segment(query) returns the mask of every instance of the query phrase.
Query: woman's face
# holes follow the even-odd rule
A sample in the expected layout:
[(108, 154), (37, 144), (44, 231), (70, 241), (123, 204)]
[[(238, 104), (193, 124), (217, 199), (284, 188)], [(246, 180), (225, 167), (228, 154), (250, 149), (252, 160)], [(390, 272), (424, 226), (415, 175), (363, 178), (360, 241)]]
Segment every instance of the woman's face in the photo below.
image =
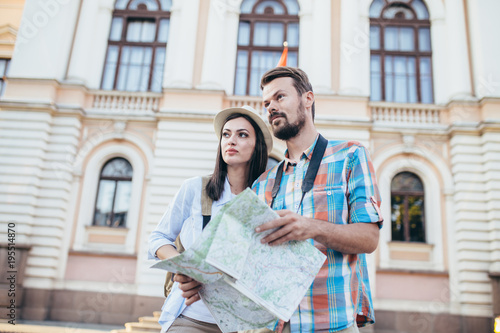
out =
[(226, 122), (222, 130), (221, 143), (221, 151), (223, 159), (228, 166), (236, 166), (246, 164), (250, 161), (256, 145), (256, 134), (254, 129), (250, 122), (243, 117), (239, 117)]

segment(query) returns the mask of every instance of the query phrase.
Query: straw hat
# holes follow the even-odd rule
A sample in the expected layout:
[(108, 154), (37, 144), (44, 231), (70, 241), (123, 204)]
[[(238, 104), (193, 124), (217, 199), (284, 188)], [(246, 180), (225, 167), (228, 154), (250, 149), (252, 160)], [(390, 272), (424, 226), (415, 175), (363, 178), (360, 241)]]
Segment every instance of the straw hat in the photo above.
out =
[(224, 124), (227, 118), (231, 115), (237, 113), (243, 114), (249, 116), (259, 127), (262, 133), (267, 146), (268, 153), (270, 153), (272, 149), (273, 145), (273, 141), (272, 136), (267, 126), (263, 120), (257, 112), (250, 106), (244, 105), (245, 106), (225, 109), (221, 111), (215, 116), (214, 123), (214, 128), (218, 138), (220, 139), (221, 131)]

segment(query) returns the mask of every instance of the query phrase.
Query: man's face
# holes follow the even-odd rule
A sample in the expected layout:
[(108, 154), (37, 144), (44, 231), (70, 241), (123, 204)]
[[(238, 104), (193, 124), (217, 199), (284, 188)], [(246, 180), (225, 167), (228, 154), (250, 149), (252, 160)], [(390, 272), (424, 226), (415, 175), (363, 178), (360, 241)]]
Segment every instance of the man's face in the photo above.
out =
[(272, 128), (274, 136), (282, 140), (288, 140), (295, 137), (299, 133), (306, 123), (306, 112), (302, 100), (302, 96), (299, 96), (293, 84), (293, 79), (288, 77), (282, 77), (274, 80), (267, 84), (263, 89), (263, 103), (268, 112), (268, 118)]

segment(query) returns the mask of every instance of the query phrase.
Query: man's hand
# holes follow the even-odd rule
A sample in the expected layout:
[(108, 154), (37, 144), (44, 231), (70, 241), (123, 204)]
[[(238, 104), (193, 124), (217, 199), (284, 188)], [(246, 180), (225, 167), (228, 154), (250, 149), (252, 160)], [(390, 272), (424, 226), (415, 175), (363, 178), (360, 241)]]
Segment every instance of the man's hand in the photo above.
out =
[(278, 245), (293, 240), (302, 241), (310, 238), (314, 238), (316, 228), (319, 224), (313, 222), (312, 220), (287, 210), (276, 211), (280, 217), (280, 218), (267, 222), (256, 228), (256, 232), (263, 232), (271, 229), (280, 228), (265, 237), (260, 241), (263, 243), (267, 243), (270, 245)]
[(260, 242), (272, 245), (278, 245), (293, 240), (301, 241), (311, 238), (331, 249), (346, 254), (371, 253), (375, 250), (378, 244), (379, 236), (379, 227), (378, 223), (359, 223), (337, 224), (326, 221), (304, 217), (288, 210), (276, 211), (280, 217), (272, 221), (263, 224), (254, 230), (258, 233), (275, 228), (279, 229), (264, 237)]
[(182, 297), (186, 298), (185, 304), (189, 306), (200, 299), (198, 292), (202, 285), (197, 281), (185, 275), (181, 274), (175, 274), (174, 279), (175, 282), (179, 282), (179, 288), (182, 292)]

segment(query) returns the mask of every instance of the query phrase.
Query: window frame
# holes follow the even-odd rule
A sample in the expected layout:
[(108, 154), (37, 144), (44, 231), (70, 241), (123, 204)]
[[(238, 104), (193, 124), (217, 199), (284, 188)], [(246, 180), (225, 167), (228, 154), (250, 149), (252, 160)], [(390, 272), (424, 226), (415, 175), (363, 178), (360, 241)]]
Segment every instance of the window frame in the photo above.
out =
[[(391, 241), (403, 242), (412, 243), (427, 243), (427, 237), (425, 223), (426, 223), (425, 210), (425, 191), (424, 184), (422, 180), (418, 175), (413, 172), (409, 171), (402, 171), (398, 173), (391, 179), (390, 192), (391, 203), (390, 204), (392, 213), (392, 203), (393, 205), (392, 196), (400, 196), (404, 199), (402, 201), (404, 206), (403, 227), (403, 240), (394, 240), (392, 233), (393, 227), (392, 214), (391, 215)], [(423, 236), (423, 241), (412, 241), (410, 232), (409, 203), (409, 197), (420, 197), (422, 200), (422, 205), (421, 209), (422, 215), (422, 219), (421, 223)], [(403, 173), (409, 173), (414, 177), (418, 179), (422, 186), (422, 190), (392, 190), (392, 182), (396, 177)]]
[[(241, 51), (245, 51), (248, 53), (247, 66), (245, 94), (244, 96), (249, 96), (250, 88), (251, 69), (252, 57), (253, 52), (283, 52), (283, 45), (277, 46), (254, 46), (253, 43), (255, 27), (256, 23), (280, 23), (284, 25), (284, 41), (288, 41), (288, 30), (289, 24), (298, 24), (300, 29), (300, 19), (298, 15), (289, 14), (287, 6), (282, 0), (271, 0), (277, 2), (284, 8), (286, 14), (274, 14), (264, 13), (260, 14), (255, 12), (259, 4), (267, 0), (257, 0), (252, 9), (251, 13), (241, 13), (239, 18), (238, 25), (242, 22), (249, 23), (249, 41), (248, 45), (237, 45), (236, 55)], [(299, 52), (300, 38), (298, 46), (288, 46), (288, 53), (297, 53), (297, 64), (299, 60)], [(236, 66), (233, 89), (236, 87), (238, 64), (236, 61), (235, 67)]]
[[(117, 156), (110, 159), (105, 162), (102, 167), (99, 174), (99, 178), (97, 184), (97, 188), (94, 205), (94, 213), (92, 219), (92, 226), (97, 227), (120, 228), (127, 228), (128, 213), (130, 210), (130, 201), (127, 213), (127, 219), (125, 220), (123, 225), (113, 226), (115, 225), (100, 225), (96, 224), (96, 220), (97, 206), (99, 198), (99, 193), (101, 186), (101, 180), (107, 180), (114, 181), (114, 190), (110, 214), (110, 221), (114, 220), (115, 213), (114, 210), (118, 185), (119, 181), (128, 181), (132, 185), (134, 171), (131, 163), (126, 158)], [(132, 170), (132, 177), (122, 177), (106, 176), (102, 176), (102, 174), (107, 165), (113, 162), (115, 160), (123, 160), (127, 162)]]
[[(109, 33), (104, 64), (102, 72), (100, 88), (104, 90), (103, 83), (104, 85), (105, 74), (109, 51), (110, 46), (118, 46), (118, 54), (116, 62), (116, 67), (114, 75), (112, 90), (117, 90), (118, 80), (123, 48), (128, 46), (131, 47), (148, 47), (152, 48), (152, 52), (151, 61), (149, 65), (150, 71), (149, 70), (148, 87), (146, 92), (151, 92), (152, 85), (152, 81), (156, 59), (156, 49), (162, 47), (166, 49), (168, 42), (168, 36), (167, 38), (167, 42), (161, 42), (157, 41), (159, 33), (160, 23), (161, 19), (166, 19), (170, 21), (171, 12), (162, 9), (161, 3), (157, 1), (159, 10), (155, 11), (148, 10), (141, 7), (136, 10), (129, 9), (130, 4), (134, 0), (130, 0), (127, 4), (127, 9), (114, 9), (112, 17), (111, 24), (115, 18), (120, 18), (123, 20), (120, 40), (111, 40), (112, 25)], [(134, 20), (143, 21), (155, 21), (155, 38), (153, 42), (134, 42), (126, 40), (129, 22)], [(163, 68), (165, 68), (165, 61), (163, 64)], [(120, 91), (130, 91), (128, 90), (118, 90)]]
[[(370, 46), (370, 59), (375, 55), (380, 57), (380, 79), (381, 103), (386, 101), (386, 81), (385, 59), (387, 55), (392, 57), (401, 56), (407, 59), (413, 56), (415, 62), (416, 95), (417, 99), (416, 103), (422, 103), (421, 73), (420, 62), (421, 58), (430, 58), (430, 72), (432, 99), (429, 104), (434, 104), (435, 98), (433, 77), (432, 54), (431, 24), (429, 19), (418, 19), (417, 14), (410, 3), (406, 4), (399, 4), (410, 10), (415, 18), (410, 20), (402, 18), (397, 18), (387, 19), (383, 18), (384, 13), (388, 8), (392, 7), (395, 3), (384, 0), (385, 4), (380, 13), (380, 17), (376, 18), (370, 17), (370, 30), (372, 26), (379, 27), (379, 49), (372, 49)], [(385, 49), (385, 29), (389, 27), (404, 28), (411, 28), (413, 31), (414, 43), (414, 47), (413, 51), (394, 51)], [(419, 29), (424, 28), (429, 29), (429, 37), (431, 45), (430, 51), (420, 51), (419, 46)], [(370, 101), (373, 95), (370, 92)], [(370, 76), (373, 74), (370, 69)], [(411, 103), (407, 101), (406, 103)]]

